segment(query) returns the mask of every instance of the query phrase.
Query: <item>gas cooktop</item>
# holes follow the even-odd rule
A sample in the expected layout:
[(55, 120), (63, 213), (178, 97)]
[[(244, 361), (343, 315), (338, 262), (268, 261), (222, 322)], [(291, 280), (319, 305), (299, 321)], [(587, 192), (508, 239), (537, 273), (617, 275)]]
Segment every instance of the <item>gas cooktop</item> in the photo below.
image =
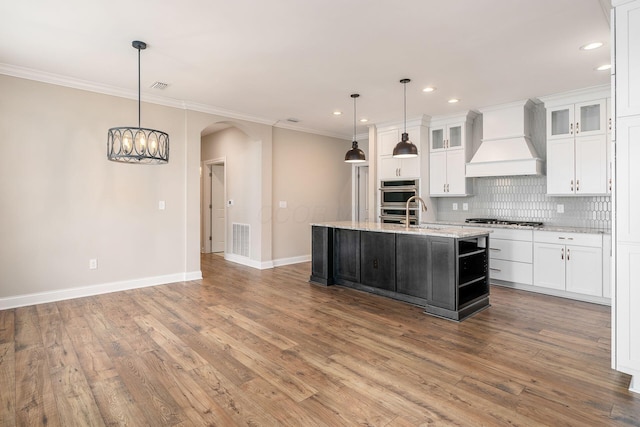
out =
[(524, 221), (511, 220), (507, 220), (492, 218), (469, 218), (464, 221), (467, 223), (484, 224), (507, 225), (525, 227), (542, 227), (544, 223), (540, 222)]

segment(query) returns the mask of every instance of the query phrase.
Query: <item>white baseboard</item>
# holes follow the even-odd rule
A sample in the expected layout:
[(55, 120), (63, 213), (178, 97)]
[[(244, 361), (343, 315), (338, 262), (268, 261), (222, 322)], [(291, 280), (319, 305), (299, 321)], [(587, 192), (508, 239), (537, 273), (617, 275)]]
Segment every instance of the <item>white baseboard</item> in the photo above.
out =
[(292, 264), (307, 262), (311, 260), (311, 255), (306, 255), (297, 257), (283, 258), (271, 261), (266, 261), (262, 262), (253, 260), (249, 258), (228, 253), (225, 253), (225, 260), (233, 262), (239, 264), (262, 270)]
[(300, 263), (307, 262), (311, 261), (311, 255), (305, 255), (303, 256), (293, 257), (287, 258), (283, 258), (275, 260), (273, 262), (274, 267), (283, 266), (287, 265)]
[(179, 273), (131, 280), (121, 281), (88, 286), (36, 293), (0, 298), (0, 310), (53, 302), (108, 293), (120, 291), (186, 281), (203, 279), (201, 271), (195, 271), (193, 272)]

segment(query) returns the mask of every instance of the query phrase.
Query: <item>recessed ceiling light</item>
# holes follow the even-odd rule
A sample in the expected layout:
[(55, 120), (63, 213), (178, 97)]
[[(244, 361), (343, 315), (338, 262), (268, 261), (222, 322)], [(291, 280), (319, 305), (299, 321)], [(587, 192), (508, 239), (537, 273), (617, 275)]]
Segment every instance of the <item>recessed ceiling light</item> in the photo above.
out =
[(436, 90), (436, 89), (437, 88), (433, 87), (428, 86), (430, 87), (425, 87), (423, 90), (423, 92), (432, 92)]
[(361, 117), (360, 122), (364, 123), (368, 122), (368, 119), (366, 118), (362, 118)]
[(600, 71), (605, 71), (611, 69), (611, 64), (605, 64), (600, 66), (596, 68), (595, 69), (595, 70)]
[(333, 114), (334, 115), (338, 116), (343, 114), (342, 113), (341, 111), (334, 111)]
[(592, 42), (590, 43), (589, 43), (580, 47), (580, 50), (591, 50), (599, 48), (603, 46), (603, 43), (601, 42)]
[(450, 100), (449, 98), (448, 103), (455, 103), (459, 102), (459, 99), (453, 98), (451, 99)]

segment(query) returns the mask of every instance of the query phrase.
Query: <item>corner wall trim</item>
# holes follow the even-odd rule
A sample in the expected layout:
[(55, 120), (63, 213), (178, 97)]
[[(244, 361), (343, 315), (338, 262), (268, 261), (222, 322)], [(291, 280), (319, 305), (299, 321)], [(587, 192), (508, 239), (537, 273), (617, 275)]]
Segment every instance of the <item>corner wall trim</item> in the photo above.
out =
[(114, 292), (166, 284), (180, 282), (203, 279), (201, 271), (189, 272), (121, 281), (59, 290), (47, 292), (43, 292), (0, 298), (0, 310), (8, 309), (78, 298), (92, 296)]

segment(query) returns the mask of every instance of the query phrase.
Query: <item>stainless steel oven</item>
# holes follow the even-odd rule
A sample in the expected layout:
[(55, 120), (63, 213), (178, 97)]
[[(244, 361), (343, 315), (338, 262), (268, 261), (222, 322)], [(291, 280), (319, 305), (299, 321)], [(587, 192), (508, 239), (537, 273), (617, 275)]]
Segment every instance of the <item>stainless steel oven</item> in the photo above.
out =
[[(395, 180), (393, 181), (381, 181), (380, 192), (380, 218), (382, 223), (395, 223), (399, 224), (404, 222), (406, 217), (406, 202), (410, 197), (419, 195), (418, 180)], [(418, 224), (419, 207), (414, 200), (409, 207), (409, 220), (411, 224)]]

